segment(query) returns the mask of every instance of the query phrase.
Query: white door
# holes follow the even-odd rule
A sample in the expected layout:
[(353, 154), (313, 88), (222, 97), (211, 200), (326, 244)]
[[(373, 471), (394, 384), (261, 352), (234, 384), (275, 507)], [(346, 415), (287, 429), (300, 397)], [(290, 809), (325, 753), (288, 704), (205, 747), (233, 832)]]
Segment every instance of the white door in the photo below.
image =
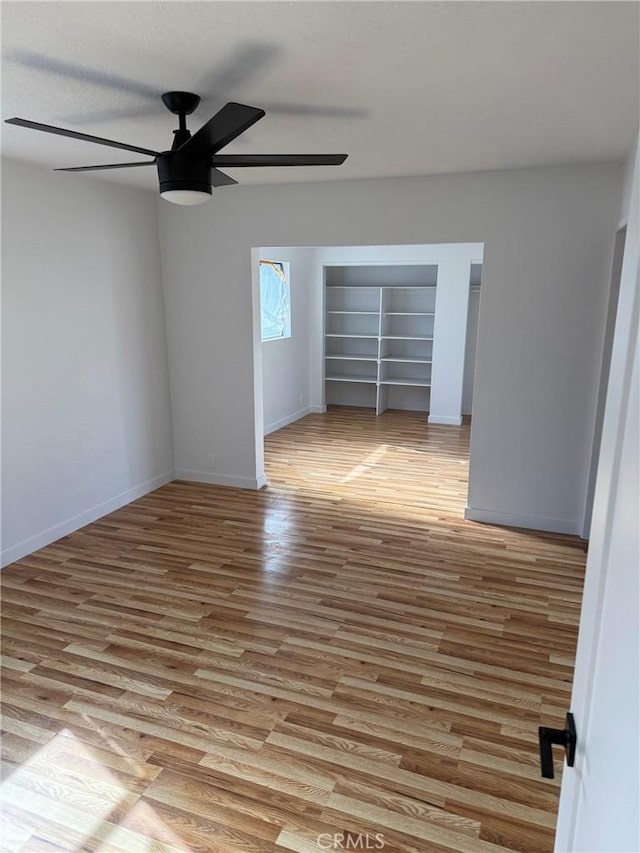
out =
[(639, 272), (638, 157), (636, 161), (621, 279), (620, 295), (597, 478), (571, 709), (575, 717), (578, 743), (574, 768), (564, 767), (556, 841), (556, 852), (590, 851), (597, 853), (640, 852), (640, 686), (640, 593), (639, 482), (640, 472), (639, 395), (640, 373), (638, 345)]

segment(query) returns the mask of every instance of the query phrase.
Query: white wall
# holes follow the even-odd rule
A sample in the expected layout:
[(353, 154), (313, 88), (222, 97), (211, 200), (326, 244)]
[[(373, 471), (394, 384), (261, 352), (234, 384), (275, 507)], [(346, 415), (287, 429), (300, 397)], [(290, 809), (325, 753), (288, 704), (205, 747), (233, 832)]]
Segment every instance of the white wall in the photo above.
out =
[(291, 311), (291, 338), (262, 342), (263, 411), (264, 435), (286, 425), (311, 412), (310, 396), (311, 334), (312, 325), (319, 323), (319, 317), (313, 313), (313, 296), (312, 287), (315, 269), (315, 249), (266, 247), (260, 249), (260, 258), (289, 262)]
[(172, 477), (173, 468), (164, 313), (155, 200), (150, 193), (115, 186), (83, 176), (59, 175), (42, 168), (6, 159), (2, 166), (2, 408), (2, 561), (11, 562), (127, 502)]
[(159, 201), (168, 330), (176, 464), (181, 471), (202, 470), (211, 451), (221, 460), (220, 477), (240, 485), (257, 484), (254, 387), (251, 247), (285, 245), (378, 245), (435, 242), (485, 242), (477, 359), (469, 502), (475, 516), (570, 532), (581, 529), (598, 379), (599, 358), (612, 246), (623, 168), (615, 163), (462, 175), (226, 188), (215, 192), (211, 205), (185, 210)]

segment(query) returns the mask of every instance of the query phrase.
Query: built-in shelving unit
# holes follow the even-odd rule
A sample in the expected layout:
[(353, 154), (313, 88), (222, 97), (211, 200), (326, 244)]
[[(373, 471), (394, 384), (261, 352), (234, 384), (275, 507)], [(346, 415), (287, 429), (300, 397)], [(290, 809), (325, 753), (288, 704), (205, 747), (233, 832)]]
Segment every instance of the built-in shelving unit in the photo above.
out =
[(423, 265), (363, 266), (339, 266), (326, 268), (325, 311), (325, 400), (329, 404), (373, 407), (378, 414), (391, 407), (425, 411), (429, 410), (436, 304), (437, 264)]

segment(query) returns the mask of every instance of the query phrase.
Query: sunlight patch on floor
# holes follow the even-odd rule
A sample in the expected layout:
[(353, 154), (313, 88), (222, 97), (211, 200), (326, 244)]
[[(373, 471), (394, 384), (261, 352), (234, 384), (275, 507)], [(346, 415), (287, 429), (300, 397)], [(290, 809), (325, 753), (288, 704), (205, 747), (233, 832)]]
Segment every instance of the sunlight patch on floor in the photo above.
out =
[[(190, 848), (177, 836), (138, 794), (130, 792), (107, 767), (100, 763), (86, 746), (67, 729), (63, 729), (2, 782), (0, 789), (3, 817), (1, 853), (19, 853), (22, 847), (32, 850), (63, 844), (65, 849), (76, 851), (91, 849), (97, 851), (117, 851), (141, 853), (189, 853)], [(141, 771), (132, 775), (145, 776)]]
[(341, 485), (348, 483), (367, 473), (371, 470), (380, 462), (387, 452), (389, 445), (383, 444), (373, 452), (361, 463), (353, 468), (344, 478), (339, 481)]

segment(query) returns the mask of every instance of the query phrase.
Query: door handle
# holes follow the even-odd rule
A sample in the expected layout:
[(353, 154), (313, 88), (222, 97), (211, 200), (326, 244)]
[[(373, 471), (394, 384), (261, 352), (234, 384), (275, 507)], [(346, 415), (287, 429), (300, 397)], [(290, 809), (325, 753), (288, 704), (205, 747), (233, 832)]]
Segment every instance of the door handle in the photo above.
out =
[(566, 713), (566, 729), (556, 729), (540, 726), (538, 731), (539, 735), (540, 760), (541, 764), (541, 774), (543, 778), (554, 778), (554, 773), (552, 745), (562, 745), (565, 749), (567, 765), (572, 768), (574, 764), (577, 738), (574, 718), (572, 713)]

